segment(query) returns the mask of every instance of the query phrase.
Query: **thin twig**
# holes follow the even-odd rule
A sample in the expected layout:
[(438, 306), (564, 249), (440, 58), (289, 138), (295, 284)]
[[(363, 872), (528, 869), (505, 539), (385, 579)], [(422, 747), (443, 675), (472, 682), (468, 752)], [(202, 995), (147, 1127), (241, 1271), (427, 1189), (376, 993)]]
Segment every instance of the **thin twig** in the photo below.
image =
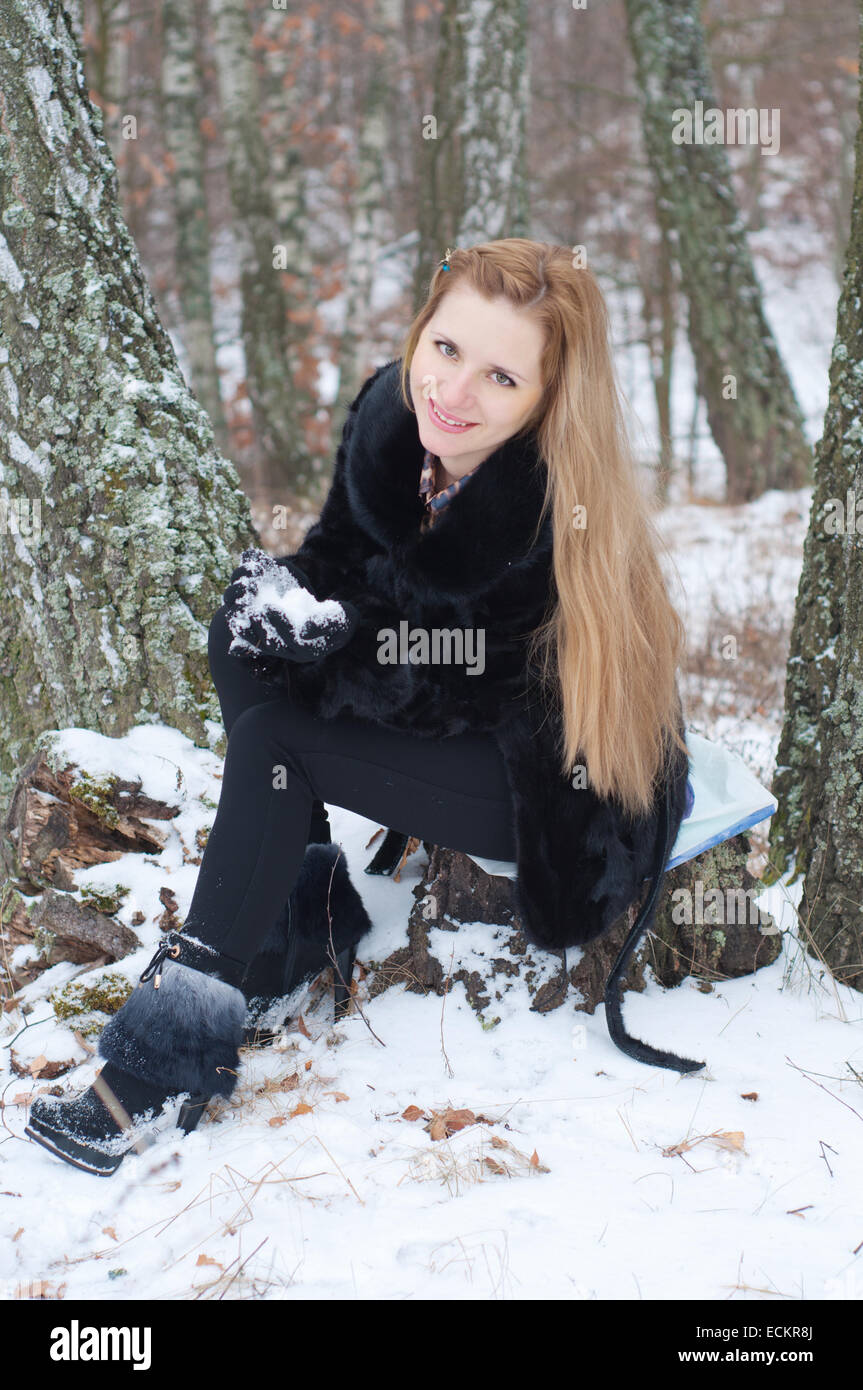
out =
[(454, 956), (454, 943), (453, 945), (448, 972), (444, 985), (444, 991), (442, 999), (440, 1022), (440, 1028), (441, 1048), (450, 1078), (454, 1077), (454, 1071), (452, 1067), (445, 1047), (443, 1026), (445, 1005), (450, 983)]
[(786, 1061), (801, 1073), (814, 1084), (838, 1101), (843, 1105), (854, 1113), (856, 1117), (863, 1121), (863, 1116), (851, 1106), (820, 1083), (816, 1081), (802, 1068), (793, 1063), (786, 1053)]
[(383, 1046), (387, 1046), (373, 1029), (366, 1016), (356, 996), (351, 992), (350, 983), (345, 980), (339, 967), (335, 951), (332, 930), (332, 916), (330, 908), (330, 899), (332, 882), (338, 860), (342, 853), (342, 845), (339, 841), (339, 853), (334, 861), (329, 883), (326, 906), (328, 921), (328, 956), (332, 964), (334, 979), (336, 975), (346, 990), (352, 1002), (372, 1035)]
[(219, 1296), (220, 1301), (225, 1294), (242, 1271), (245, 1265), (257, 1252), (270, 1237), (266, 1236), (259, 1244), (240, 1265), (224, 1290)]

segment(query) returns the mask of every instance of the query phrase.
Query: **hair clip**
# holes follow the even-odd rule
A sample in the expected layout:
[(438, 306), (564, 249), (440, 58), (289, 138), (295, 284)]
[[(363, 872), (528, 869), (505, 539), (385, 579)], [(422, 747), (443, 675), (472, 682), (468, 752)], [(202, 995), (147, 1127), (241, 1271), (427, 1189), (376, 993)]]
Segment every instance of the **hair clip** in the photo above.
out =
[(440, 263), (442, 269), (448, 271), (450, 270), (449, 259), (453, 253), (453, 249), (449, 248), (447, 250), (446, 256)]

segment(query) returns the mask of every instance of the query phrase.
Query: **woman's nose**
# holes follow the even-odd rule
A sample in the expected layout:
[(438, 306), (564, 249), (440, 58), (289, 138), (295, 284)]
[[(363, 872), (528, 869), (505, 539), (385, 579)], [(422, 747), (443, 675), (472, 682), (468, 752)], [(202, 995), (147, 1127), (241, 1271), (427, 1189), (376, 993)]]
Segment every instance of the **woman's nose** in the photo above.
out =
[(447, 378), (441, 384), (443, 390), (438, 392), (443, 402), (457, 412), (462, 409), (467, 414), (475, 405), (475, 397), (470, 376), (467, 372), (455, 374)]

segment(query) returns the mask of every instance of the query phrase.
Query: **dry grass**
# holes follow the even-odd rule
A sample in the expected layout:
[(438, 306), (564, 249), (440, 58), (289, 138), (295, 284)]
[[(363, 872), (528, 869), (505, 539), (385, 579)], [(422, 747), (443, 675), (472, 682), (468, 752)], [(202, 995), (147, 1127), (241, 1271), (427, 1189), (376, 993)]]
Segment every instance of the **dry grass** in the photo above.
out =
[(546, 1173), (549, 1169), (499, 1136), (482, 1133), (478, 1135), (464, 1130), (444, 1140), (433, 1142), (430, 1147), (419, 1151), (410, 1159), (406, 1176), (413, 1182), (436, 1182), (446, 1187), (450, 1196), (455, 1197), (474, 1184), (502, 1177), (528, 1177)]

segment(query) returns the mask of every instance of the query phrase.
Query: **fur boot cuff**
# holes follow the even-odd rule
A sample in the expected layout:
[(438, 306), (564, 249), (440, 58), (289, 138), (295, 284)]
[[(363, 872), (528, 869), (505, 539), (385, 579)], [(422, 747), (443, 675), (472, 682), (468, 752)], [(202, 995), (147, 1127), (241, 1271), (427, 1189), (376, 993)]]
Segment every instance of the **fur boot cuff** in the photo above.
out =
[(144, 1082), (164, 1087), (167, 1092), (230, 1096), (236, 1084), (246, 1005), (242, 992), (233, 985), (168, 957), (161, 965), (158, 989), (152, 977), (139, 984), (122, 1008), (113, 1016), (99, 1038), (98, 1055)]
[(372, 927), (372, 922), (351, 876), (343, 849), (339, 844), (308, 844), (301, 871), (291, 897), (292, 916), (300, 935), (311, 941), (328, 943), (331, 917), (333, 941), (337, 954), (349, 945), (355, 945)]

